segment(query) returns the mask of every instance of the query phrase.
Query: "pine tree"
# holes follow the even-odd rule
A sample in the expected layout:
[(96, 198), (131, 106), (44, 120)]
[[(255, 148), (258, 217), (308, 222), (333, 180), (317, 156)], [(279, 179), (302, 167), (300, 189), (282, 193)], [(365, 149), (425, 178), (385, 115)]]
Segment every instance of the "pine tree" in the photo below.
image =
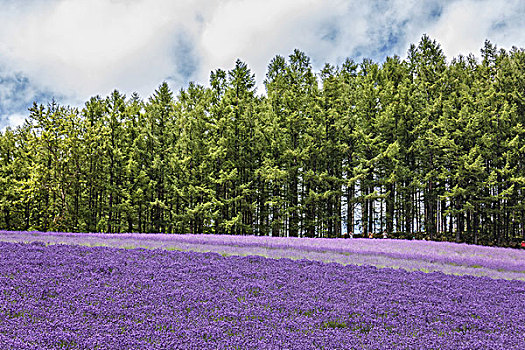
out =
[(145, 106), (146, 114), (145, 142), (146, 146), (145, 160), (149, 161), (150, 166), (148, 167), (147, 176), (149, 180), (148, 190), (146, 195), (149, 200), (148, 216), (150, 220), (151, 225), (148, 230), (155, 232), (166, 232), (167, 222), (167, 199), (169, 186), (167, 173), (169, 161), (167, 156), (171, 153), (175, 140), (173, 124), (175, 119), (174, 112), (174, 107), (173, 94), (169, 88), (168, 84), (164, 81), (158, 88)]

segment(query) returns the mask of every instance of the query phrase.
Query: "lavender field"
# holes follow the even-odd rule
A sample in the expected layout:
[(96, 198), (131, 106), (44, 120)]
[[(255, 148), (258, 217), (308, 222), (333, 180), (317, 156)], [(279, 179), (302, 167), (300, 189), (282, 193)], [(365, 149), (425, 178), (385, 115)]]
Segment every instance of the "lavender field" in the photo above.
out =
[(0, 283), (2, 294), (0, 301), (0, 343), (3, 349), (167, 349), (344, 349), (355, 348), (378, 349), (408, 348), (461, 349), (520, 349), (525, 341), (525, 286), (523, 282), (464, 276), (450, 276), (440, 273), (422, 273), (362, 266), (344, 266), (307, 260), (271, 259), (260, 257), (224, 257), (218, 254), (137, 249), (130, 250), (102, 247), (9, 243), (0, 243)]
[(179, 235), (126, 233), (122, 234), (83, 233), (0, 231), (0, 241), (9, 242), (41, 242), (47, 244), (67, 244), (71, 245), (116, 247), (129, 249), (138, 248), (204, 252), (214, 252), (226, 256), (234, 255), (243, 256), (255, 255), (272, 258), (306, 259), (327, 262), (335, 262), (345, 265), (368, 265), (378, 267), (400, 268), (408, 271), (439, 272), (454, 275), (470, 275), (504, 279), (525, 281), (525, 250), (451, 243), (447, 242), (413, 241), (386, 239), (318, 239), (217, 235)]
[[(522, 349), (525, 344), (525, 282), (509, 278), (511, 272), (522, 275), (524, 259), (521, 251), (430, 242), (413, 242), (386, 240), (314, 240), (219, 236), (201, 236), (121, 235), (2, 232), (0, 246), (0, 349)], [(436, 267), (466, 267), (475, 264), (471, 269), (508, 274), (507, 279), (448, 274), (437, 272), (408, 271), (418, 260)], [(379, 268), (366, 264), (366, 260), (379, 259), (382, 263), (397, 261), (407, 265), (399, 268)], [(360, 260), (363, 265), (333, 263), (341, 257)], [(271, 252), (281, 254), (278, 260), (259, 256)], [(218, 252), (189, 251), (215, 248)], [(315, 260), (332, 259), (330, 263)]]

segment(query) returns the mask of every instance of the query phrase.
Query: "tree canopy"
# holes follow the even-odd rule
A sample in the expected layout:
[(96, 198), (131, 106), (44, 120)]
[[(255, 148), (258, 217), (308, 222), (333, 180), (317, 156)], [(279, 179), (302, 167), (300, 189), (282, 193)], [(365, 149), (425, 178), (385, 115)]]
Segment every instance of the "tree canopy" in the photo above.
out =
[(523, 49), (502, 50), (486, 40), (479, 62), (473, 55), (457, 57), (448, 62), (438, 43), (425, 35), (417, 45), (411, 45), (405, 61), (394, 55), (380, 64), (366, 58), (359, 64), (348, 58), (340, 67), (326, 64), (320, 72), (314, 72), (308, 55), (296, 49), (289, 57), (276, 56), (269, 64), (264, 82), (266, 93), (257, 95), (255, 78), (247, 64), (238, 59), (230, 71), (217, 70), (211, 73), (209, 87), (193, 83), (175, 93), (163, 82), (146, 102), (136, 94), (128, 97), (116, 90), (106, 97), (94, 96), (81, 109), (62, 106), (52, 100), (47, 106), (34, 104), (24, 125), (0, 133), (0, 229), (13, 230), (68, 231), (79, 232), (142, 232), (244, 234), (307, 237), (340, 237), (350, 233), (381, 235), (386, 231), (389, 236), (502, 245), (525, 238), (525, 53)]

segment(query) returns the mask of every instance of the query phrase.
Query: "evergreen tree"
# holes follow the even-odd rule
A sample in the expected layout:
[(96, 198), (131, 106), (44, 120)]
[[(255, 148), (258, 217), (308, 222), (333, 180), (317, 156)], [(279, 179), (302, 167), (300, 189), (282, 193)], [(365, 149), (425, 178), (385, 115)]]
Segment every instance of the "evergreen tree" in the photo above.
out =
[(211, 73), (209, 89), (192, 82), (175, 96), (164, 82), (145, 103), (135, 93), (128, 99), (116, 89), (108, 97), (92, 96), (81, 111), (55, 103), (31, 106), (26, 124), (0, 133), (0, 225), (1, 229), (112, 232), (135, 231), (142, 232), (217, 233), (309, 237), (341, 237), (345, 232), (386, 233), (395, 237), (413, 237), (486, 244), (510, 245), (525, 236), (525, 103), (523, 98), (525, 72), (525, 50), (514, 48), (507, 53), (486, 40), (479, 63), (473, 55), (456, 57), (448, 64), (438, 43), (424, 35), (418, 44), (409, 46), (407, 60), (389, 56), (381, 65), (366, 58), (360, 65), (348, 59), (339, 67), (326, 64), (316, 76), (306, 54), (296, 49), (288, 58), (277, 56), (270, 61), (264, 83), (267, 95), (257, 95), (255, 77), (244, 62), (237, 60), (231, 71), (216, 70)]

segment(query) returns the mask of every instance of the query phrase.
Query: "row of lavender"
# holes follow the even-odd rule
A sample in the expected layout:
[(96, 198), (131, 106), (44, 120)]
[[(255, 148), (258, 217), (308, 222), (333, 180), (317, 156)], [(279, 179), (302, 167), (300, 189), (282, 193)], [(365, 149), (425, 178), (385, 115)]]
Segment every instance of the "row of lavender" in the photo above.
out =
[(440, 271), (450, 274), (485, 276), (496, 278), (525, 280), (525, 250), (480, 246), (442, 242), (412, 241), (384, 239), (379, 240), (361, 239), (317, 239), (216, 235), (186, 235), (140, 234), (133, 233), (125, 234), (17, 232), (0, 231), (0, 241), (23, 242), (37, 241), (54, 244), (59, 243), (97, 246), (98, 245), (132, 248), (138, 247), (193, 251), (209, 251), (229, 255), (258, 255), (275, 258), (305, 259), (335, 262), (347, 264), (402, 268), (409, 271), (418, 270), (427, 272)]
[(522, 349), (525, 342), (525, 283), (468, 276), (459, 277), (435, 273), (428, 274), (360, 266), (344, 266), (305, 260), (267, 259), (260, 257), (224, 257), (219, 254), (136, 249), (131, 250), (102, 247), (91, 248), (79, 246), (9, 243), (0, 243), (0, 343), (3, 349), (168, 349), (347, 349), (352, 348), (375, 349)]

